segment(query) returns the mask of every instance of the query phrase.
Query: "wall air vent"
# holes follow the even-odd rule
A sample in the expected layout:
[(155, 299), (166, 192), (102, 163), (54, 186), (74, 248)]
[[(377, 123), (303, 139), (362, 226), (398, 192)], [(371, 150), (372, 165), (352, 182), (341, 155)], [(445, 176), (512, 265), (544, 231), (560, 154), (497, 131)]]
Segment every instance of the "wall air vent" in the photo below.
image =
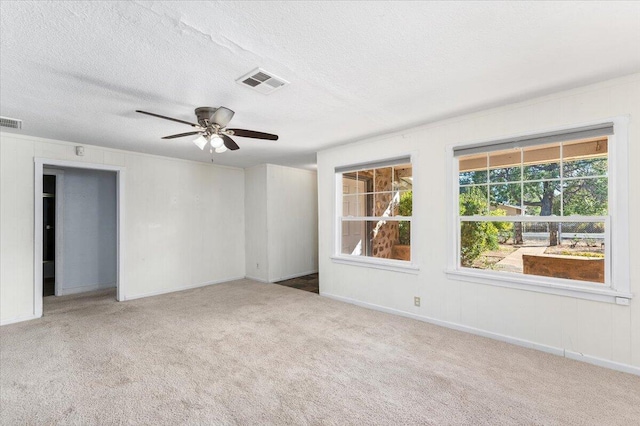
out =
[(290, 83), (289, 82), (266, 71), (260, 68), (257, 68), (252, 71), (244, 75), (236, 80), (237, 83), (244, 86), (264, 94), (269, 94)]
[(16, 129), (21, 129), (22, 127), (22, 120), (15, 119), (7, 117), (4, 117), (0, 116), (0, 127), (4, 127)]

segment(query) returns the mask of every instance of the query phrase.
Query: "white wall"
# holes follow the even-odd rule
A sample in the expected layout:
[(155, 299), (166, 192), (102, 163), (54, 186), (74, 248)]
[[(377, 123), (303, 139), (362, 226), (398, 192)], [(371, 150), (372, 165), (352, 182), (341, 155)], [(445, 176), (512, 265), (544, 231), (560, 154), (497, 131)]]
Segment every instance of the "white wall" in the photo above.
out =
[[(516, 134), (524, 134), (600, 120), (619, 115), (630, 115), (629, 140), (630, 187), (629, 191), (630, 217), (635, 219), (640, 208), (640, 187), (634, 183), (640, 180), (640, 133), (637, 122), (640, 118), (640, 73), (627, 77), (460, 117), (320, 152), (318, 156), (320, 260), (321, 294), (480, 333), (507, 340), (513, 339), (558, 353), (569, 353), (613, 366), (617, 363), (638, 373), (640, 365), (640, 263), (632, 260), (640, 258), (640, 226), (636, 220), (629, 223), (631, 291), (637, 296), (626, 306), (459, 281), (448, 279), (444, 272), (447, 265), (448, 243), (453, 236), (448, 232), (446, 206), (449, 201), (445, 184), (447, 177), (445, 146), (495, 139)], [(330, 258), (333, 250), (335, 189), (334, 170), (336, 166), (359, 163), (373, 156), (377, 158), (393, 157), (416, 152), (414, 199), (414, 256), (421, 270), (415, 275), (335, 263)], [(421, 308), (413, 305), (414, 295), (422, 298)]]
[(248, 277), (267, 282), (273, 282), (317, 272), (318, 268), (317, 257), (318, 238), (317, 229), (317, 174), (311, 171), (269, 164), (264, 164), (246, 170), (245, 204), (246, 208), (246, 234), (247, 260), (246, 269)]
[(62, 232), (63, 276), (56, 276), (56, 286), (62, 295), (117, 286), (117, 255), (116, 176), (115, 172), (66, 168), (64, 172), (62, 192), (63, 214), (63, 228), (55, 232)]
[(268, 224), (268, 281), (273, 282), (317, 272), (318, 268), (318, 251), (317, 174), (312, 171), (267, 164), (267, 183), (268, 187), (267, 198)]
[(184, 289), (208, 283), (225, 281), (245, 277), (244, 238), (244, 170), (85, 145), (85, 157), (76, 157), (74, 151), (75, 144), (0, 132), (0, 320), (3, 324), (32, 317), (34, 312), (33, 258), (34, 220), (34, 157), (122, 166), (126, 168), (124, 203), (124, 239), (121, 243), (125, 260), (123, 266), (123, 298), (128, 299)]
[(250, 278), (265, 282), (269, 280), (268, 276), (267, 231), (267, 181), (266, 174), (267, 166), (263, 164), (245, 170), (245, 220), (246, 276)]

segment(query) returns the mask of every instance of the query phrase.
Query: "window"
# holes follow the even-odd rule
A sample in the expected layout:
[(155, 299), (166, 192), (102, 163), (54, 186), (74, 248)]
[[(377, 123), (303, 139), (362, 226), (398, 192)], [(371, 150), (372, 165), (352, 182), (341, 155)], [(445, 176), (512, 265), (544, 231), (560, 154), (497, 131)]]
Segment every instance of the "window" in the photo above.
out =
[(613, 122), (586, 127), (452, 149), (456, 168), (457, 206), (455, 225), (457, 236), (455, 270), (467, 272), (479, 277), (553, 287), (586, 289), (593, 293), (617, 291), (628, 297), (624, 271), (614, 280), (612, 255), (618, 257), (614, 266), (625, 267), (622, 237), (612, 233), (612, 225), (617, 219), (614, 211), (625, 204), (621, 199), (616, 207), (611, 201), (613, 191), (611, 152), (615, 139)]
[(409, 156), (397, 159), (340, 168), (336, 168), (336, 175), (339, 198), (337, 205), (337, 231), (336, 257), (356, 259), (360, 258), (379, 259), (410, 263), (411, 257), (413, 179), (412, 166)]

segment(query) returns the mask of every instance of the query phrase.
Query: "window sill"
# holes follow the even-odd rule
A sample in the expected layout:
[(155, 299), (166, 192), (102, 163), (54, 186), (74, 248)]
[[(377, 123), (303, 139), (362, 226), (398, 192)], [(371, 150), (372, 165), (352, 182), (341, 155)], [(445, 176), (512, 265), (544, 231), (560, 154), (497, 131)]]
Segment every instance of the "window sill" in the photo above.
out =
[(596, 288), (583, 283), (575, 284), (569, 284), (565, 282), (575, 282), (568, 280), (548, 279), (548, 280), (525, 277), (518, 274), (508, 273), (470, 270), (466, 269), (450, 269), (446, 270), (446, 275), (450, 278), (456, 280), (482, 284), (537, 292), (611, 303), (616, 303), (622, 305), (628, 305), (630, 299), (634, 296), (631, 294), (613, 290), (610, 288)]
[(335, 255), (330, 258), (335, 263), (344, 264), (353, 266), (366, 267), (375, 269), (379, 269), (397, 272), (413, 274), (418, 274), (420, 270), (418, 266), (406, 261), (387, 259), (383, 259), (367, 257), (359, 257), (344, 255)]

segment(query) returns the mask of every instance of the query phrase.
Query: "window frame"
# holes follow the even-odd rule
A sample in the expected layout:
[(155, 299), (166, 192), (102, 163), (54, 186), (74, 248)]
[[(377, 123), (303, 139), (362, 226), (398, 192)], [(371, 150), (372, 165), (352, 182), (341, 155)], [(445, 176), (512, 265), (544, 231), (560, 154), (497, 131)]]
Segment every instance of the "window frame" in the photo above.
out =
[[(630, 292), (629, 272), (628, 203), (628, 116), (621, 116), (603, 120), (551, 129), (541, 132), (537, 131), (514, 135), (503, 139), (526, 139), (547, 133), (558, 132), (569, 133), (581, 127), (599, 125), (605, 123), (613, 123), (613, 135), (608, 135), (608, 214), (605, 219), (605, 284), (601, 284), (582, 281), (506, 272), (501, 272), (463, 267), (460, 263), (460, 224), (463, 217), (465, 221), (473, 220), (474, 216), (459, 216), (459, 179), (458, 158), (454, 154), (454, 150), (469, 147), (489, 147), (497, 142), (497, 138), (469, 143), (447, 146), (448, 192), (449, 252), (446, 273), (449, 278), (462, 281), (531, 291), (627, 305), (633, 296)], [(578, 222), (601, 221), (603, 216), (521, 216), (517, 222)], [(504, 217), (494, 216), (491, 221), (504, 221)], [(487, 220), (487, 216), (475, 216), (482, 221)]]
[[(415, 238), (418, 234), (416, 230), (416, 202), (413, 203), (411, 216), (396, 216), (389, 219), (395, 221), (407, 221), (411, 223), (410, 232), (410, 261), (394, 259), (379, 258), (371, 256), (360, 256), (342, 253), (342, 223), (345, 218), (342, 214), (343, 204), (343, 174), (362, 170), (389, 167), (399, 164), (397, 160), (406, 160), (403, 164), (411, 164), (412, 172), (412, 191), (415, 197), (416, 191), (416, 161), (417, 153), (395, 155), (381, 158), (373, 158), (369, 160), (356, 163), (350, 163), (336, 166), (333, 171), (335, 180), (334, 191), (334, 206), (333, 210), (334, 220), (334, 245), (331, 260), (335, 263), (413, 274), (417, 274), (420, 270), (416, 259)], [(378, 220), (379, 216), (365, 216), (361, 217), (350, 217), (345, 221), (372, 220)]]

